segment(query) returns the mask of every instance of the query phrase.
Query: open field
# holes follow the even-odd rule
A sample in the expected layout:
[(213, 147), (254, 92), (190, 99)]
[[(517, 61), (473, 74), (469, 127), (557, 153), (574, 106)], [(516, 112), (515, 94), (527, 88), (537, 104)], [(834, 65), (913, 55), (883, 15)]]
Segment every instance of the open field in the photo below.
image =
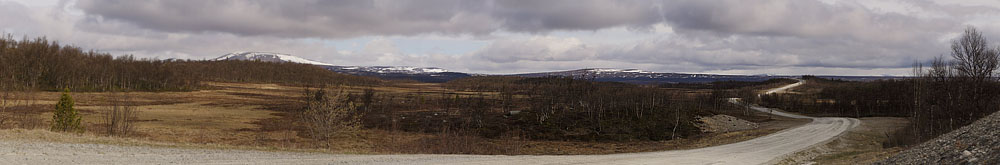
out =
[[(484, 138), (459, 134), (430, 133), (385, 130), (381, 129), (364, 129), (354, 134), (339, 136), (323, 141), (318, 141), (303, 134), (303, 128), (293, 116), (305, 88), (270, 84), (228, 83), (207, 83), (210, 89), (187, 92), (134, 92), (126, 93), (88, 92), (71, 94), (76, 101), (76, 108), (80, 110), (86, 132), (84, 137), (36, 135), (7, 135), (11, 139), (44, 139), (61, 142), (107, 143), (114, 140), (94, 140), (88, 137), (102, 136), (101, 114), (108, 110), (110, 96), (124, 95), (133, 101), (138, 111), (135, 133), (125, 139), (137, 142), (132, 144), (153, 144), (171, 146), (199, 146), (203, 148), (239, 148), (296, 151), (314, 151), (332, 153), (436, 153), (521, 154), (599, 154), (641, 152), (696, 148), (733, 143), (762, 136), (805, 123), (804, 121), (753, 114), (748, 116), (741, 112), (721, 112), (763, 124), (762, 128), (749, 130), (719, 133), (708, 133), (689, 138), (660, 141), (639, 141), (605, 142), (532, 140), (517, 137)], [(28, 129), (46, 129), (52, 115), (52, 108), (61, 93), (55, 92), (16, 93), (17, 97), (3, 115), (14, 116), (0, 127)], [(392, 95), (422, 95), (428, 97), (442, 97), (441, 93), (499, 97), (497, 92), (482, 92), (456, 91), (443, 88), (438, 84), (411, 83), (370, 88), (381, 94)], [(369, 87), (343, 86), (338, 88), (349, 93), (360, 93)], [(687, 95), (697, 95), (706, 91), (698, 90), (671, 89)], [(423, 113), (421, 109), (414, 109), (412, 113)]]
[[(404, 162), (414, 164), (460, 164), (497, 162), (535, 164), (545, 163), (602, 164), (642, 164), (658, 162), (691, 163), (704, 163), (708, 162), (729, 164), (740, 163), (749, 163), (753, 164), (771, 162), (786, 155), (827, 142), (859, 124), (859, 120), (842, 118), (813, 118), (774, 111), (753, 105), (752, 109), (759, 112), (774, 113), (778, 116), (813, 120), (808, 124), (788, 129), (762, 137), (734, 143), (707, 147), (700, 146), (687, 150), (645, 152), (637, 153), (598, 155), (538, 156), (448, 155), (344, 155), (340, 154), (328, 155), (312, 153), (278, 152), (264, 152), (241, 150), (154, 148), (142, 146), (111, 146), (100, 144), (78, 144), (52, 143), (51, 138), (41, 138), (50, 140), (35, 142), (31, 141), (32, 136), (70, 136), (70, 138), (54, 138), (60, 140), (80, 140), (81, 136), (52, 133), (45, 131), (34, 131), (14, 130), (15, 136), (0, 136), (5, 139), (0, 145), (15, 150), (1, 150), (8, 157), (18, 159), (4, 159), (8, 163), (61, 162), (94, 163), (113, 161), (118, 162), (162, 162), (185, 163), (235, 162), (254, 163), (286, 163), (323, 164), (338, 163), (395, 164)], [(102, 141), (110, 138), (83, 136), (82, 141)], [(158, 145), (163, 143), (126, 141), (125, 144)], [(87, 159), (70, 160), (68, 155), (86, 155)], [(54, 155), (52, 158), (38, 155)], [(83, 152), (79, 149), (96, 152)], [(728, 139), (740, 139), (731, 137), (724, 137)], [(787, 121), (787, 119), (775, 119)]]

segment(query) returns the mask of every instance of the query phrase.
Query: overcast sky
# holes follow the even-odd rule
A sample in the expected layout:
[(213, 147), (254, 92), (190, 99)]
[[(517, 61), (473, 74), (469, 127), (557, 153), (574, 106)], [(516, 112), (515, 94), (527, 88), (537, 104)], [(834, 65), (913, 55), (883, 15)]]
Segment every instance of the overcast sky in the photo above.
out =
[(0, 31), (17, 36), (42, 37), (85, 48), (119, 55), (126, 54), (151, 58), (209, 59), (237, 51), (261, 51), (285, 53), (336, 65), (391, 65), (440, 67), (455, 71), (479, 73), (516, 73), (593, 68), (631, 68), (660, 72), (739, 74), (767, 74), (908, 75), (913, 61), (927, 61), (936, 56), (947, 55), (950, 43), (966, 26), (978, 27), (996, 46), (1000, 41), (1000, 0), (641, 0), (633, 1), (587, 0), (513, 0), (509, 1), (469, 0), (209, 0), (28, 0), (14, 1), (0, 0)]

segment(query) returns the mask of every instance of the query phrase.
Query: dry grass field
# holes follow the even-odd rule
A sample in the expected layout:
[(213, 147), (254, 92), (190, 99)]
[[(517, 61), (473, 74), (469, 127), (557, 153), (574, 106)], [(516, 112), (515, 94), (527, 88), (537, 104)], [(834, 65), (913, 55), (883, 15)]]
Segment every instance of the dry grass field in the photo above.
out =
[[(6, 131), (4, 139), (46, 139), (54, 141), (151, 145), (302, 151), (313, 151), (335, 153), (463, 153), (486, 154), (602, 154), (696, 148), (737, 142), (769, 134), (797, 124), (776, 124), (783, 126), (734, 132), (708, 134), (686, 139), (662, 141), (595, 142), (526, 140), (516, 136), (493, 138), (444, 133), (428, 133), (393, 131), (378, 129), (362, 129), (356, 133), (340, 135), (324, 141), (318, 141), (307, 136), (293, 114), (300, 102), (304, 88), (271, 84), (219, 83), (206, 83), (212, 88), (188, 92), (141, 92), (119, 93), (97, 92), (71, 93), (82, 116), (85, 133), (81, 136), (69, 136), (45, 131), (51, 119), (53, 106), (61, 93), (50, 92), (15, 93), (16, 98), (8, 103), (8, 110), (0, 113), (8, 119), (0, 125)], [(103, 137), (101, 118), (111, 104), (108, 100), (116, 95), (130, 98), (134, 103), (138, 112), (133, 135), (121, 138)], [(451, 91), (436, 84), (407, 83), (393, 86), (382, 86), (371, 88), (379, 93), (403, 95), (425, 95), (432, 97), (442, 93), (492, 95), (495, 93)], [(348, 92), (360, 92), (368, 87), (343, 86), (332, 88)], [(800, 121), (784, 120), (766, 120), (757, 115), (758, 122), (773, 123), (801, 123)]]

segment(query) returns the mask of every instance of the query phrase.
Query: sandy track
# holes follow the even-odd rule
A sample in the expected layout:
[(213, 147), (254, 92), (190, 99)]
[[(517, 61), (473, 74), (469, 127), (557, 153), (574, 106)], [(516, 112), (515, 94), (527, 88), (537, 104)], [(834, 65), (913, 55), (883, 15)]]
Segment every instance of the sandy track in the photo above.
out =
[[(724, 145), (696, 149), (638, 153), (599, 155), (533, 156), (473, 155), (354, 155), (230, 150), (196, 149), (162, 148), (134, 146), (121, 146), (98, 144), (76, 144), (14, 141), (0, 141), (0, 164), (180, 164), (516, 164), (520, 165), (529, 164), (763, 164), (776, 162), (786, 156), (826, 142), (860, 124), (860, 120), (848, 118), (816, 118), (774, 111), (775, 115), (797, 118), (813, 119), (811, 123), (747, 141)], [(801, 82), (766, 92), (771, 93), (801, 85)], [(766, 108), (753, 106), (752, 109), (767, 113), (772, 111)], [(733, 98), (732, 102), (739, 102)]]
[(780, 92), (782, 92), (791, 88), (793, 88), (804, 84), (805, 82), (805, 80), (798, 80), (799, 82), (791, 84), (777, 88), (771, 89), (763, 93), (766, 94), (770, 94)]

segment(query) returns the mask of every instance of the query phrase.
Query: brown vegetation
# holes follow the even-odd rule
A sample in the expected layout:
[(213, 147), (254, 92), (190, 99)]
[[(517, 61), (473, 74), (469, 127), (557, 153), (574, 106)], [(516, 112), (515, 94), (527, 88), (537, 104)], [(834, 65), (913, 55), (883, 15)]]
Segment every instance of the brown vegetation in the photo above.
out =
[[(210, 89), (188, 92), (132, 92), (128, 94), (131, 103), (117, 103), (115, 98), (124, 95), (120, 93), (73, 93), (77, 107), (83, 117), (83, 124), (90, 134), (108, 134), (104, 115), (115, 105), (134, 105), (136, 110), (133, 131), (126, 137), (155, 142), (186, 144), (255, 147), (285, 150), (306, 150), (342, 153), (441, 153), (468, 154), (599, 154), (682, 149), (731, 143), (765, 135), (786, 127), (760, 129), (716, 134), (694, 134), (663, 141), (641, 140), (594, 142), (583, 140), (559, 140), (531, 139), (528, 132), (513, 131), (493, 137), (488, 137), (474, 131), (473, 126), (462, 128), (464, 124), (446, 125), (443, 119), (449, 119), (447, 123), (460, 121), (457, 115), (448, 115), (431, 109), (448, 104), (437, 98), (453, 98), (446, 93), (463, 93), (426, 84), (400, 84), (406, 88), (392, 87), (378, 87), (374, 88), (350, 86), (330, 87), (326, 91), (342, 91), (340, 101), (353, 100), (357, 105), (358, 111), (370, 111), (364, 116), (396, 116), (395, 128), (390, 120), (385, 127), (371, 127), (374, 122), (365, 120), (367, 126), (345, 136), (331, 136), (327, 139), (314, 138), (307, 129), (309, 124), (299, 116), (305, 103), (304, 88), (271, 84), (221, 83), (205, 83)], [(38, 121), (51, 116), (51, 108), (58, 98), (58, 92), (30, 92), (21, 94), (18, 100), (32, 98), (35, 106), (21, 106), (13, 108), (28, 118), (14, 119), (2, 128), (20, 127), (16, 123), (28, 123), (32, 120)], [(499, 105), (502, 93), (483, 93), (483, 104)], [(503, 113), (491, 113), (484, 114), (485, 121), (501, 121), (508, 120)], [(706, 109), (707, 113), (725, 112), (740, 114), (736, 107), (723, 104), (720, 111)], [(462, 110), (462, 100), (451, 105), (451, 114), (471, 114)], [(743, 116), (755, 122), (769, 121), (765, 115)], [(380, 113), (380, 109), (394, 107), (393, 115)], [(365, 95), (371, 95), (373, 103), (365, 103)], [(478, 100), (478, 95), (461, 96), (467, 99)], [(37, 128), (47, 128), (47, 122), (39, 122)], [(391, 97), (400, 104), (378, 103), (389, 101)], [(422, 104), (406, 104), (418, 102), (421, 98), (425, 99)], [(668, 118), (668, 124), (675, 124), (673, 118)], [(667, 134), (673, 129), (664, 129), (662, 133)], [(677, 98), (680, 100), (694, 100), (691, 98)]]
[(305, 127), (308, 132), (310, 137), (320, 140), (326, 140), (338, 135), (351, 134), (359, 129), (360, 123), (360, 114), (357, 114), (359, 106), (355, 103), (348, 100), (346, 95), (341, 91), (337, 93), (333, 93), (325, 89), (312, 90), (306, 89), (304, 97), (305, 102), (305, 106), (298, 115), (301, 121), (305, 123)]
[(105, 110), (102, 115), (103, 115), (102, 125), (106, 132), (110, 136), (117, 136), (124, 137), (133, 134), (137, 120), (138, 112), (134, 103), (128, 94), (118, 94), (112, 93), (110, 98), (111, 104)]

